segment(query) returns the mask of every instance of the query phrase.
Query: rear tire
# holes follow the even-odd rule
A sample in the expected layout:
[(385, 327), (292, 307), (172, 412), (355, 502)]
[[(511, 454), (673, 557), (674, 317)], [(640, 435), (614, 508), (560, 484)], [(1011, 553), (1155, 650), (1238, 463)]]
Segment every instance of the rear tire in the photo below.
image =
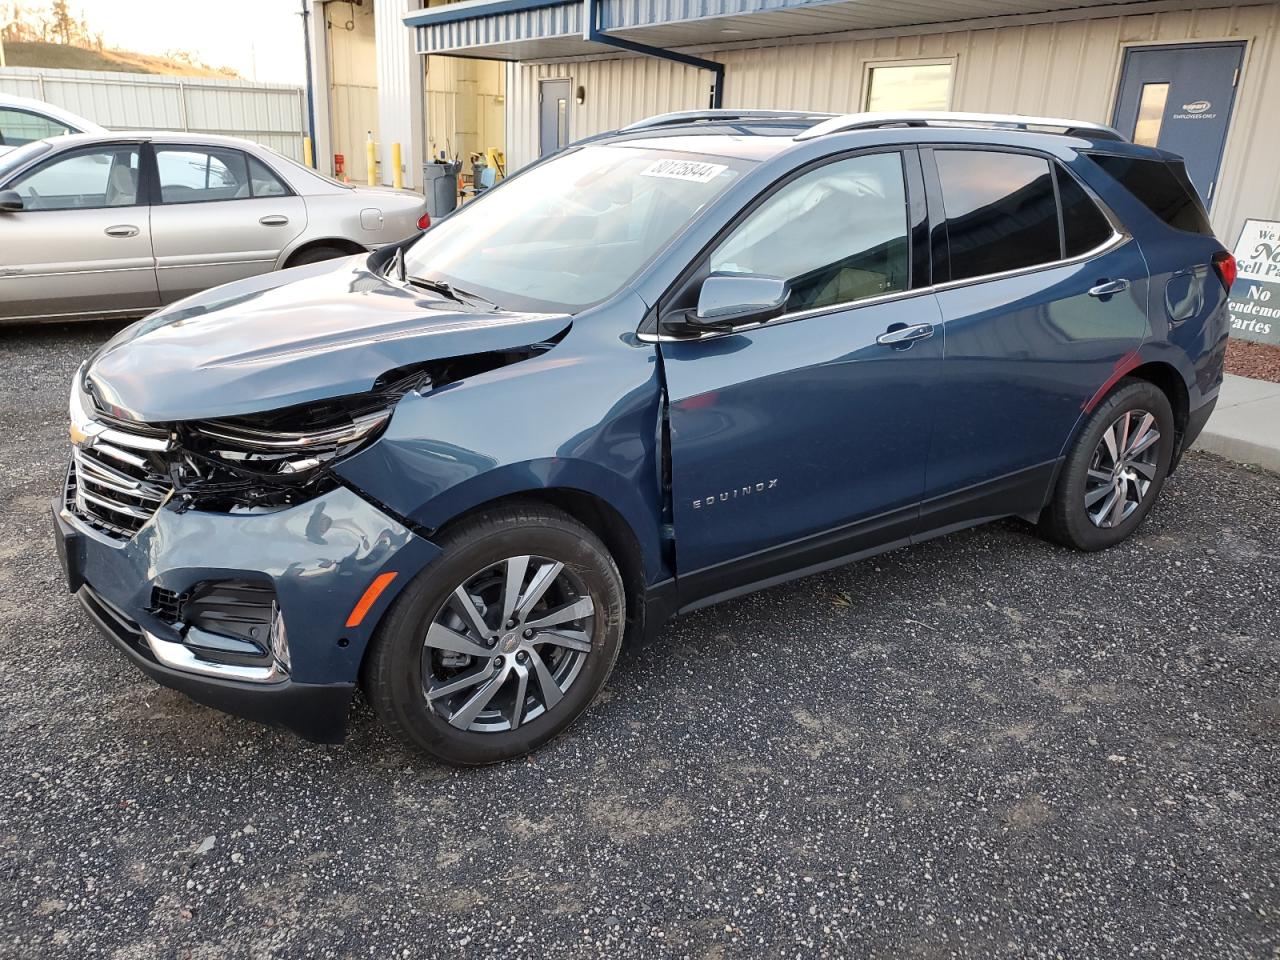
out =
[(435, 541), (444, 551), (406, 587), (389, 610), (372, 641), (363, 676), (366, 695), (386, 727), (406, 744), (450, 765), (475, 766), (507, 760), (530, 752), (563, 732), (594, 701), (611, 672), (621, 648), (625, 619), (625, 601), (621, 577), (611, 555), (593, 532), (560, 510), (530, 502), (489, 509), (443, 532)]
[(348, 250), (334, 246), (318, 246), (303, 251), (291, 257), (287, 265), (289, 267), (311, 264), (328, 260), (346, 257), (354, 255)]
[(1102, 550), (1126, 540), (1146, 517), (1163, 486), (1172, 458), (1175, 440), (1175, 423), (1169, 399), (1157, 386), (1145, 381), (1126, 378), (1094, 409), (1063, 464), (1051, 501), (1042, 514), (1037, 529), (1048, 539), (1084, 551)]

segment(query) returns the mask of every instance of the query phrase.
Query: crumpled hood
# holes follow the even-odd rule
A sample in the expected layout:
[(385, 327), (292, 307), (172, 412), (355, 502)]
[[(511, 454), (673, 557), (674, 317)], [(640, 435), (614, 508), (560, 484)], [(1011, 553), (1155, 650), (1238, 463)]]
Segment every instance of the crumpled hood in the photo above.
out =
[(430, 293), (392, 283), (370, 270), (365, 255), (272, 273), (222, 286), (180, 301), (121, 331), (92, 358), (88, 373), (98, 400), (123, 416), (149, 423), (243, 415), (369, 390), (379, 376), (395, 368), (436, 359), (517, 348), (554, 338), (572, 322), (567, 315), (510, 313), (469, 309)]

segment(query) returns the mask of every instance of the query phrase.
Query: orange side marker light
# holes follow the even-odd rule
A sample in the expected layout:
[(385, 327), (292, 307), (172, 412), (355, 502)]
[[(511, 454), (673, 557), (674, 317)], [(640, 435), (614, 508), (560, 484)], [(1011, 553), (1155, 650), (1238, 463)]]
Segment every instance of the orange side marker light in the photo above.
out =
[(389, 572), (378, 575), (372, 582), (352, 610), (344, 626), (351, 628), (359, 626), (370, 609), (387, 587), (397, 576), (397, 572)]

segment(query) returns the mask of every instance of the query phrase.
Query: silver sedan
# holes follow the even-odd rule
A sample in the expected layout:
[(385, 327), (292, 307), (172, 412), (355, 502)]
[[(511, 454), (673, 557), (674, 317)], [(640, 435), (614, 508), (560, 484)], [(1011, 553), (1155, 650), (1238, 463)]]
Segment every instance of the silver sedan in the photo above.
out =
[(405, 238), (426, 224), (424, 198), (408, 191), (349, 185), (333, 180), (261, 146), (235, 138), (173, 133), (109, 133), (63, 135), (28, 143), (0, 156), (0, 323), (138, 316), (200, 290), (268, 271), (358, 253)]

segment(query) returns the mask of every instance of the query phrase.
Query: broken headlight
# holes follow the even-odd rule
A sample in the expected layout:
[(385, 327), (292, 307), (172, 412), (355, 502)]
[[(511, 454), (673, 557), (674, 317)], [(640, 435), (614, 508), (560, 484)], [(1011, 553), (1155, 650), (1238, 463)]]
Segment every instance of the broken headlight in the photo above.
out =
[(388, 409), (335, 418), (335, 422), (306, 429), (273, 429), (258, 418), (246, 418), (212, 421), (195, 426), (192, 431), (208, 444), (209, 451), (223, 460), (262, 474), (296, 476), (316, 470), (328, 462), (351, 451), (379, 432), (389, 419), (392, 412)]
[(376, 438), (390, 420), (394, 406), (408, 389), (421, 385), (415, 382), (363, 395), (335, 399), (246, 416), (191, 422), (179, 425), (179, 443), (171, 471), (176, 494), (184, 506), (218, 510), (269, 509), (293, 505), (333, 489), (339, 483), (328, 468)]

